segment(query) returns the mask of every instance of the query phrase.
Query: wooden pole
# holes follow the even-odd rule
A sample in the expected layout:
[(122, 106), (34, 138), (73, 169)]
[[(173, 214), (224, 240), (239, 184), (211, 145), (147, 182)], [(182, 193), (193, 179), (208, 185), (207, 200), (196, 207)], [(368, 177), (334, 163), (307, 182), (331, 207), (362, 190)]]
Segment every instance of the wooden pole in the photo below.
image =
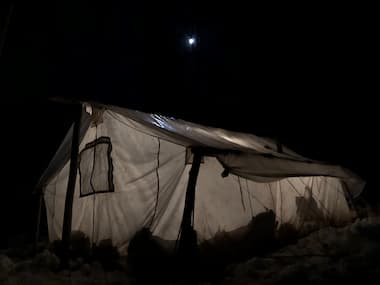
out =
[(200, 150), (193, 150), (194, 157), (191, 169), (189, 175), (189, 179), (186, 192), (185, 204), (184, 208), (183, 217), (181, 225), (181, 234), (179, 242), (179, 256), (187, 257), (192, 254), (193, 247), (196, 245), (196, 236), (193, 227), (193, 216), (195, 200), (195, 196), (196, 184), (201, 162), (202, 156)]
[(38, 201), (38, 205), (37, 222), (36, 231), (35, 242), (34, 251), (37, 252), (38, 248), (38, 244), (40, 235), (40, 231), (41, 217), (42, 207), (43, 195), (42, 191), (39, 191), (38, 194), (39, 196)]
[(277, 136), (276, 136), (275, 140), (277, 148), (277, 152), (279, 153), (283, 153), (283, 146), (279, 135)]
[(5, 45), (6, 38), (9, 26), (12, 14), (13, 14), (14, 6), (14, 2), (10, 3), (9, 10), (8, 14), (7, 14), (4, 26), (4, 28), (0, 36), (0, 58), (2, 55), (3, 49)]
[(62, 243), (67, 260), (68, 262), (68, 252), (70, 240), (72, 220), (72, 210), (74, 194), (77, 174), (78, 163), (79, 141), (80, 123), (82, 111), (82, 105), (78, 104), (75, 108), (76, 108), (75, 120), (73, 130), (71, 152), (70, 167), (67, 188), (65, 203), (64, 216), (63, 222), (62, 237)]

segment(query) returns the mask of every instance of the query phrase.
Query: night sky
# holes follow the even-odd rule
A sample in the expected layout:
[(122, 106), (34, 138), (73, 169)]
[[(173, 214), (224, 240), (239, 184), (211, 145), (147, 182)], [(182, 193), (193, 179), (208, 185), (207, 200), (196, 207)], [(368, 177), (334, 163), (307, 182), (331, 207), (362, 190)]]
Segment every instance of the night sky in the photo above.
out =
[[(159, 1), (102, 1), (101, 5), (92, 1), (13, 1), (14, 7), (6, 37), (4, 31), (11, 1), (7, 0), (0, 3), (0, 24), (4, 46), (0, 60), (0, 83), (3, 155), (1, 214), (2, 228), (11, 233), (26, 229), (32, 233), (34, 226), (36, 200), (31, 194), (33, 187), (51, 159), (72, 122), (72, 106), (51, 102), (47, 98), (58, 97), (94, 100), (149, 112), (155, 112), (208, 125), (280, 139), (285, 145), (308, 157), (340, 164), (355, 171), (368, 181), (368, 198), (378, 198), (374, 182), (376, 153), (378, 148), (377, 131), (378, 106), (374, 97), (379, 94), (377, 86), (378, 50), (373, 7), (360, 7), (345, 3), (330, 5), (278, 5), (256, 6), (230, 1), (226, 4), (208, 1), (180, 1), (176, 4), (163, 4)], [(185, 44), (188, 35), (197, 35), (197, 46), (192, 50)]]

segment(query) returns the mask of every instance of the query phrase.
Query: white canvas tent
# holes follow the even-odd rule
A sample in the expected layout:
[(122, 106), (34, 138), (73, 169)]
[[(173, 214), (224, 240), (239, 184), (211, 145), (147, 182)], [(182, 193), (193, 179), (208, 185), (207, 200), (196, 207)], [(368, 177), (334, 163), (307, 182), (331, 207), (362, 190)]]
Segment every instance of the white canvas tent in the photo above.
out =
[[(356, 175), (342, 167), (310, 160), (284, 147), (279, 153), (274, 142), (265, 138), (200, 125), (155, 114), (149, 114), (112, 106), (83, 104), (85, 111), (81, 114), (79, 156), (72, 213), (72, 229), (84, 232), (94, 244), (105, 239), (112, 239), (113, 244), (124, 254), (131, 239), (137, 231), (147, 226), (154, 235), (165, 240), (177, 240), (183, 215), (186, 192), (192, 160), (191, 148), (199, 148), (211, 150), (209, 155), (203, 155), (196, 186), (193, 222), (199, 241), (211, 239), (219, 231), (232, 231), (248, 224), (252, 217), (269, 209), (275, 212), (278, 223), (290, 223), (298, 227), (303, 223), (302, 208), (297, 201), (307, 195), (314, 201), (314, 216), (339, 223), (351, 220), (349, 198), (359, 196), (365, 183)], [(70, 161), (71, 144), (73, 129), (72, 127), (39, 182), (44, 194), (50, 240), (61, 239)]]

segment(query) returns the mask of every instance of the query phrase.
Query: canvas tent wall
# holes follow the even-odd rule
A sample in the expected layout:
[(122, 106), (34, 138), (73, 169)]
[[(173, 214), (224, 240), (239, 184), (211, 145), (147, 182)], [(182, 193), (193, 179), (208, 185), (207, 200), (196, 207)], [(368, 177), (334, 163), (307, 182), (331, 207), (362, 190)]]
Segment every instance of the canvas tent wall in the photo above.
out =
[[(304, 223), (298, 201), (306, 195), (315, 202), (314, 218), (327, 219), (338, 223), (347, 221), (352, 217), (346, 198), (359, 196), (365, 183), (356, 175), (341, 167), (309, 160), (284, 147), (281, 153), (277, 152), (276, 144), (271, 140), (251, 135), (207, 127), (155, 114), (148, 114), (112, 106), (84, 104), (80, 128), (79, 158), (73, 205), (72, 229), (84, 232), (94, 244), (105, 239), (111, 239), (114, 245), (118, 247), (121, 253), (125, 253), (129, 242), (136, 232), (144, 227), (150, 228), (154, 235), (166, 240), (176, 240), (180, 229), (191, 162), (191, 148), (198, 147), (212, 149), (214, 154), (203, 157), (196, 186), (194, 217), (194, 226), (200, 240), (211, 239), (219, 231), (231, 231), (248, 224), (252, 217), (268, 209), (274, 210), (278, 223), (291, 223), (298, 227)], [(72, 127), (38, 184), (44, 191), (50, 241), (60, 239), (61, 235), (69, 170), (72, 132)], [(223, 171), (229, 171), (227, 177), (220, 176)]]

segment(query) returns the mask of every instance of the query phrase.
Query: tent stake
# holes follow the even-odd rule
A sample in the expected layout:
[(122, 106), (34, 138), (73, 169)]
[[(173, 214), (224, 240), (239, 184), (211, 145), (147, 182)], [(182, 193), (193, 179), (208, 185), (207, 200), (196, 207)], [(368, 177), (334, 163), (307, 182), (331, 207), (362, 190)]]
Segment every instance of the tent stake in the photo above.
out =
[(82, 106), (79, 104), (76, 108), (76, 116), (73, 129), (73, 133), (71, 151), (70, 166), (69, 175), (66, 194), (64, 214), (62, 234), (62, 243), (64, 251), (63, 261), (64, 265), (68, 263), (69, 253), (69, 247), (71, 231), (72, 221), (72, 212), (73, 200), (75, 188), (77, 173), (78, 163), (79, 141), (80, 123), (82, 110)]

